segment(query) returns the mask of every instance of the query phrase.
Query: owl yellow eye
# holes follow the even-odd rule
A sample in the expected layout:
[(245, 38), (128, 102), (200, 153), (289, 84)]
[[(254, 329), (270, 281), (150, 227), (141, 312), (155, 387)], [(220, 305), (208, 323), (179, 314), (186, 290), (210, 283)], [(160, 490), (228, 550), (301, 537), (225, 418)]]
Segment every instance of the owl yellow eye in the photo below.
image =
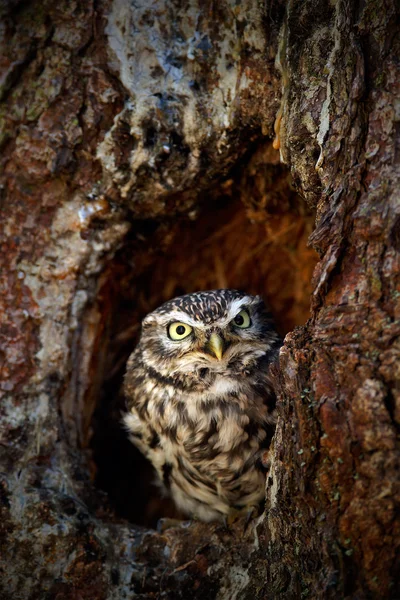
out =
[(192, 327), (188, 325), (181, 322), (175, 322), (170, 324), (168, 328), (168, 334), (171, 339), (175, 341), (179, 341), (184, 339), (189, 336), (192, 331)]
[(237, 327), (245, 329), (246, 328), (250, 327), (251, 323), (250, 315), (247, 311), (243, 309), (236, 316), (233, 320), (233, 324)]

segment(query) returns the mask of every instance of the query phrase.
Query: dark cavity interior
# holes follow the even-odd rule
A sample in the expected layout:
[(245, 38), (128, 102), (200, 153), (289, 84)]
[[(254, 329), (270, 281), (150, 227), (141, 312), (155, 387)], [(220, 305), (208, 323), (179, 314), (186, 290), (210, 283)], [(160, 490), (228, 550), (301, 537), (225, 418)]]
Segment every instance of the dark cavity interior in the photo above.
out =
[(258, 151), (238, 178), (229, 180), (202, 201), (199, 214), (175, 218), (135, 222), (123, 248), (110, 266), (100, 298), (103, 313), (108, 315), (105, 329), (108, 333), (103, 376), (99, 381), (97, 394), (99, 398), (92, 420), (88, 440), (92, 453), (93, 477), (97, 486), (107, 493), (110, 504), (116, 515), (137, 524), (154, 527), (160, 517), (179, 517), (172, 505), (153, 484), (154, 475), (150, 466), (129, 441), (121, 425), (121, 414), (124, 409), (124, 402), (120, 391), (127, 358), (135, 346), (140, 330), (140, 321), (150, 311), (172, 297), (195, 291), (219, 288), (238, 288), (264, 297), (275, 317), (278, 331), (283, 336), (297, 325), (304, 324), (309, 316), (310, 281), (318, 255), (306, 245), (314, 223), (314, 213), (293, 190), (288, 172), (279, 164), (268, 164), (270, 149)]

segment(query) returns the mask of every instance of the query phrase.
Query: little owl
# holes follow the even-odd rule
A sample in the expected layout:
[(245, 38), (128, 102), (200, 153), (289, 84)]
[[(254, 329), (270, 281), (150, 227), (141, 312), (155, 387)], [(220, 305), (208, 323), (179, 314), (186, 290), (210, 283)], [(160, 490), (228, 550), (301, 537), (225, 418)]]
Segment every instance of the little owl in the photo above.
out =
[(178, 508), (186, 514), (204, 521), (223, 520), (243, 512), (247, 514), (263, 500), (268, 449), (274, 430), (275, 399), (270, 382), (270, 365), (277, 357), (280, 341), (271, 316), (260, 297), (248, 295), (235, 290), (222, 289), (189, 294), (167, 302), (144, 318), (139, 343), (129, 359), (124, 384), (127, 408), (124, 420), (132, 441), (154, 466), (161, 484), (173, 499)]

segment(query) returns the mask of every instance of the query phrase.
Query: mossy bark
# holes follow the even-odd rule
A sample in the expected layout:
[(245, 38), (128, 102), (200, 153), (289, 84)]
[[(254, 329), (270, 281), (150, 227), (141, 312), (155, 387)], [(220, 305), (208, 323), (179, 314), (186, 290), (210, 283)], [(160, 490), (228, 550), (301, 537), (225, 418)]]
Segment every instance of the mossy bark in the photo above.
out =
[[(399, 488), (400, 366), (399, 29), (395, 3), (337, 1), (236, 2), (156, 2), (150, 11), (144, 2), (30, 2), (3, 3), (3, 65), (0, 144), (2, 149), (0, 311), (1, 596), (5, 598), (169, 598), (399, 598)], [(112, 363), (119, 363), (118, 347), (135, 337), (137, 319), (164, 273), (168, 281), (158, 300), (184, 282), (195, 287), (196, 261), (190, 256), (190, 234), (179, 237), (199, 215), (199, 225), (215, 244), (198, 252), (216, 274), (202, 276), (205, 286), (222, 281), (231, 286), (246, 276), (238, 263), (255, 258), (260, 279), (247, 274), (247, 285), (265, 292), (284, 332), (305, 321), (307, 296), (312, 296), (310, 321), (286, 335), (276, 376), (279, 416), (266, 490), (266, 512), (243, 534), (240, 522), (228, 532), (219, 526), (194, 523), (158, 532), (132, 525), (117, 517), (95, 485), (89, 444), (93, 414)], [(282, 161), (289, 166), (296, 186), (310, 208), (290, 188), (269, 142), (275, 133)], [(239, 198), (259, 229), (249, 245), (240, 226)], [(309, 288), (315, 256), (305, 245), (313, 217), (316, 208), (315, 226), (309, 241), (320, 256)], [(129, 304), (133, 314), (126, 329), (122, 318)], [(286, 281), (279, 287), (280, 264)], [(243, 243), (244, 258), (235, 250)]]

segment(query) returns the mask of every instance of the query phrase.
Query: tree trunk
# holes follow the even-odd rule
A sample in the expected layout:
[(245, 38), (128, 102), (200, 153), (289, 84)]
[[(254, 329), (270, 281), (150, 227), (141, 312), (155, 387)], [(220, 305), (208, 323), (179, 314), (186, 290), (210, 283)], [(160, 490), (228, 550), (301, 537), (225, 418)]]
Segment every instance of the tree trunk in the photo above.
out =
[[(3, 22), (0, 142), (2, 150), (0, 312), (1, 598), (31, 599), (210, 598), (400, 598), (399, 525), (400, 329), (399, 74), (400, 36), (395, 3), (299, 0), (284, 2), (172, 0), (126, 2), (118, 0), (48, 2), (9, 0), (0, 7)], [(276, 375), (279, 417), (267, 480), (265, 512), (243, 533), (243, 524), (235, 523), (229, 531), (216, 524), (187, 523), (155, 532), (147, 526), (169, 507), (153, 507), (141, 462), (120, 439), (118, 385), (142, 315), (170, 296), (197, 288), (236, 286), (265, 294), (285, 338)], [(300, 195), (296, 195), (276, 152), (277, 147)]]

